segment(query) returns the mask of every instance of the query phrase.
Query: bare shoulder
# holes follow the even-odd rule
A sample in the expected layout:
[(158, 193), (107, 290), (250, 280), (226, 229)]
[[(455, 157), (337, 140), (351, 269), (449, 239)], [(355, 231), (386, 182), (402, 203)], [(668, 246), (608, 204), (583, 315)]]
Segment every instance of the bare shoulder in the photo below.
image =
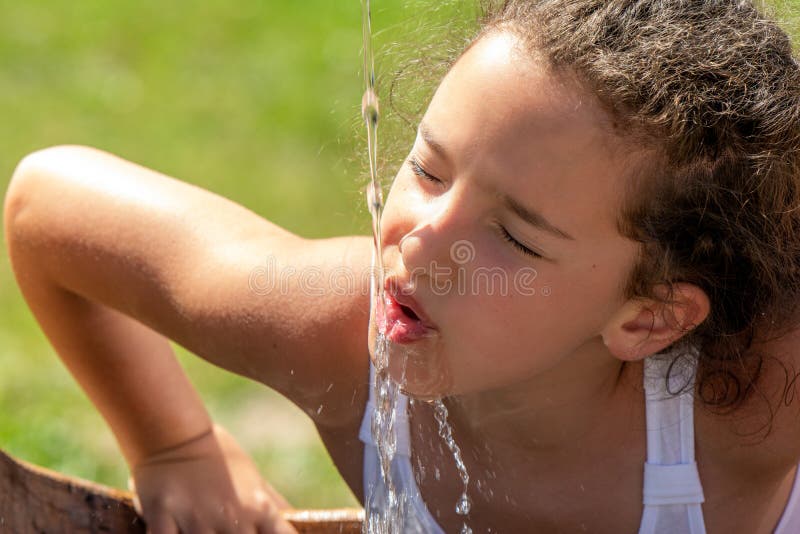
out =
[(65, 289), (121, 311), (218, 366), (263, 383), (282, 393), (312, 416), (317, 424), (350, 426), (360, 415), (367, 395), (368, 367), (367, 334), (369, 310), (369, 270), (371, 239), (359, 235), (311, 241), (291, 233), (227, 198), (97, 149), (81, 146), (56, 146), (33, 153), (21, 161), (6, 194), (4, 220), (6, 236), (13, 234), (18, 247), (37, 247), (57, 255), (51, 274)]

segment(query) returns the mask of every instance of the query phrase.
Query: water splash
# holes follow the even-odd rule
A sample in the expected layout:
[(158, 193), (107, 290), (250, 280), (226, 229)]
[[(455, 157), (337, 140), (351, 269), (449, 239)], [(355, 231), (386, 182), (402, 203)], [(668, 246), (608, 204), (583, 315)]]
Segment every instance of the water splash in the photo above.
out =
[[(467, 470), (462, 457), (460, 448), (452, 436), (452, 428), (448, 421), (448, 410), (441, 398), (433, 401), (434, 415), (438, 425), (439, 431), (439, 435), (444, 441), (450, 451), (453, 455), (459, 475), (463, 484), (463, 491), (456, 504), (455, 510), (458, 515), (465, 516), (469, 514), (471, 507), (471, 502), (468, 495), (469, 477)], [(461, 534), (471, 534), (472, 530), (465, 522), (462, 526), (461, 530)]]

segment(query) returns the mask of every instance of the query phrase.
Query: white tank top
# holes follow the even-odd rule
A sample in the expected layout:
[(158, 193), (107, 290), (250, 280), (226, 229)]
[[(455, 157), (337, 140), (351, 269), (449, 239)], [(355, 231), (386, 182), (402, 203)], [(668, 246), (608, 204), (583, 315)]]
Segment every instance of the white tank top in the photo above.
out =
[[(695, 357), (675, 358), (674, 354), (647, 357), (644, 361), (644, 384), (646, 401), (647, 457), (644, 467), (643, 513), (638, 534), (706, 534), (701, 504), (705, 501), (694, 454), (693, 388), (697, 361)], [(424, 503), (414, 477), (410, 459), (410, 438), (406, 396), (399, 394), (396, 409), (397, 449), (392, 465), (392, 472), (398, 493), (405, 495), (404, 503), (406, 523), (404, 533), (445, 534)], [(371, 389), (359, 436), (364, 445), (364, 487), (366, 496), (382, 483), (376, 446), (371, 434), (371, 420), (374, 407)], [(796, 472), (793, 486), (786, 506), (774, 534), (800, 534), (800, 466)], [(671, 364), (669, 391), (666, 382), (667, 370)], [(370, 380), (374, 382), (374, 369), (370, 365)], [(684, 391), (675, 397), (668, 392)]]

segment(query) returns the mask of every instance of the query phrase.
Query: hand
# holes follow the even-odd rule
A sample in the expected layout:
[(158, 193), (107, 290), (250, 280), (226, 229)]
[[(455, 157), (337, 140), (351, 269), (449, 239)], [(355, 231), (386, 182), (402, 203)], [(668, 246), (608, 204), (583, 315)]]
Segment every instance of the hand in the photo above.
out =
[(290, 508), (286, 500), (264, 481), (252, 460), (222, 427), (214, 424), (213, 431), (184, 444), (147, 457), (133, 468), (128, 487), (135, 493), (134, 506), (147, 524), (147, 534), (243, 533), (248, 534), (296, 534), (296, 530), (281, 516), (280, 510)]

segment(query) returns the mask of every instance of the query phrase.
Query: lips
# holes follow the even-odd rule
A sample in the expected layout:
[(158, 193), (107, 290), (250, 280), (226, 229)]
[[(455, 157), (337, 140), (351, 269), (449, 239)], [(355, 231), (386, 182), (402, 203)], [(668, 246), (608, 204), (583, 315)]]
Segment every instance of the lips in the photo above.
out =
[(435, 331), (435, 327), (426, 316), (423, 309), (414, 299), (393, 287), (387, 279), (383, 310), (383, 320), (378, 323), (386, 338), (395, 343), (405, 344), (414, 342), (429, 336)]

